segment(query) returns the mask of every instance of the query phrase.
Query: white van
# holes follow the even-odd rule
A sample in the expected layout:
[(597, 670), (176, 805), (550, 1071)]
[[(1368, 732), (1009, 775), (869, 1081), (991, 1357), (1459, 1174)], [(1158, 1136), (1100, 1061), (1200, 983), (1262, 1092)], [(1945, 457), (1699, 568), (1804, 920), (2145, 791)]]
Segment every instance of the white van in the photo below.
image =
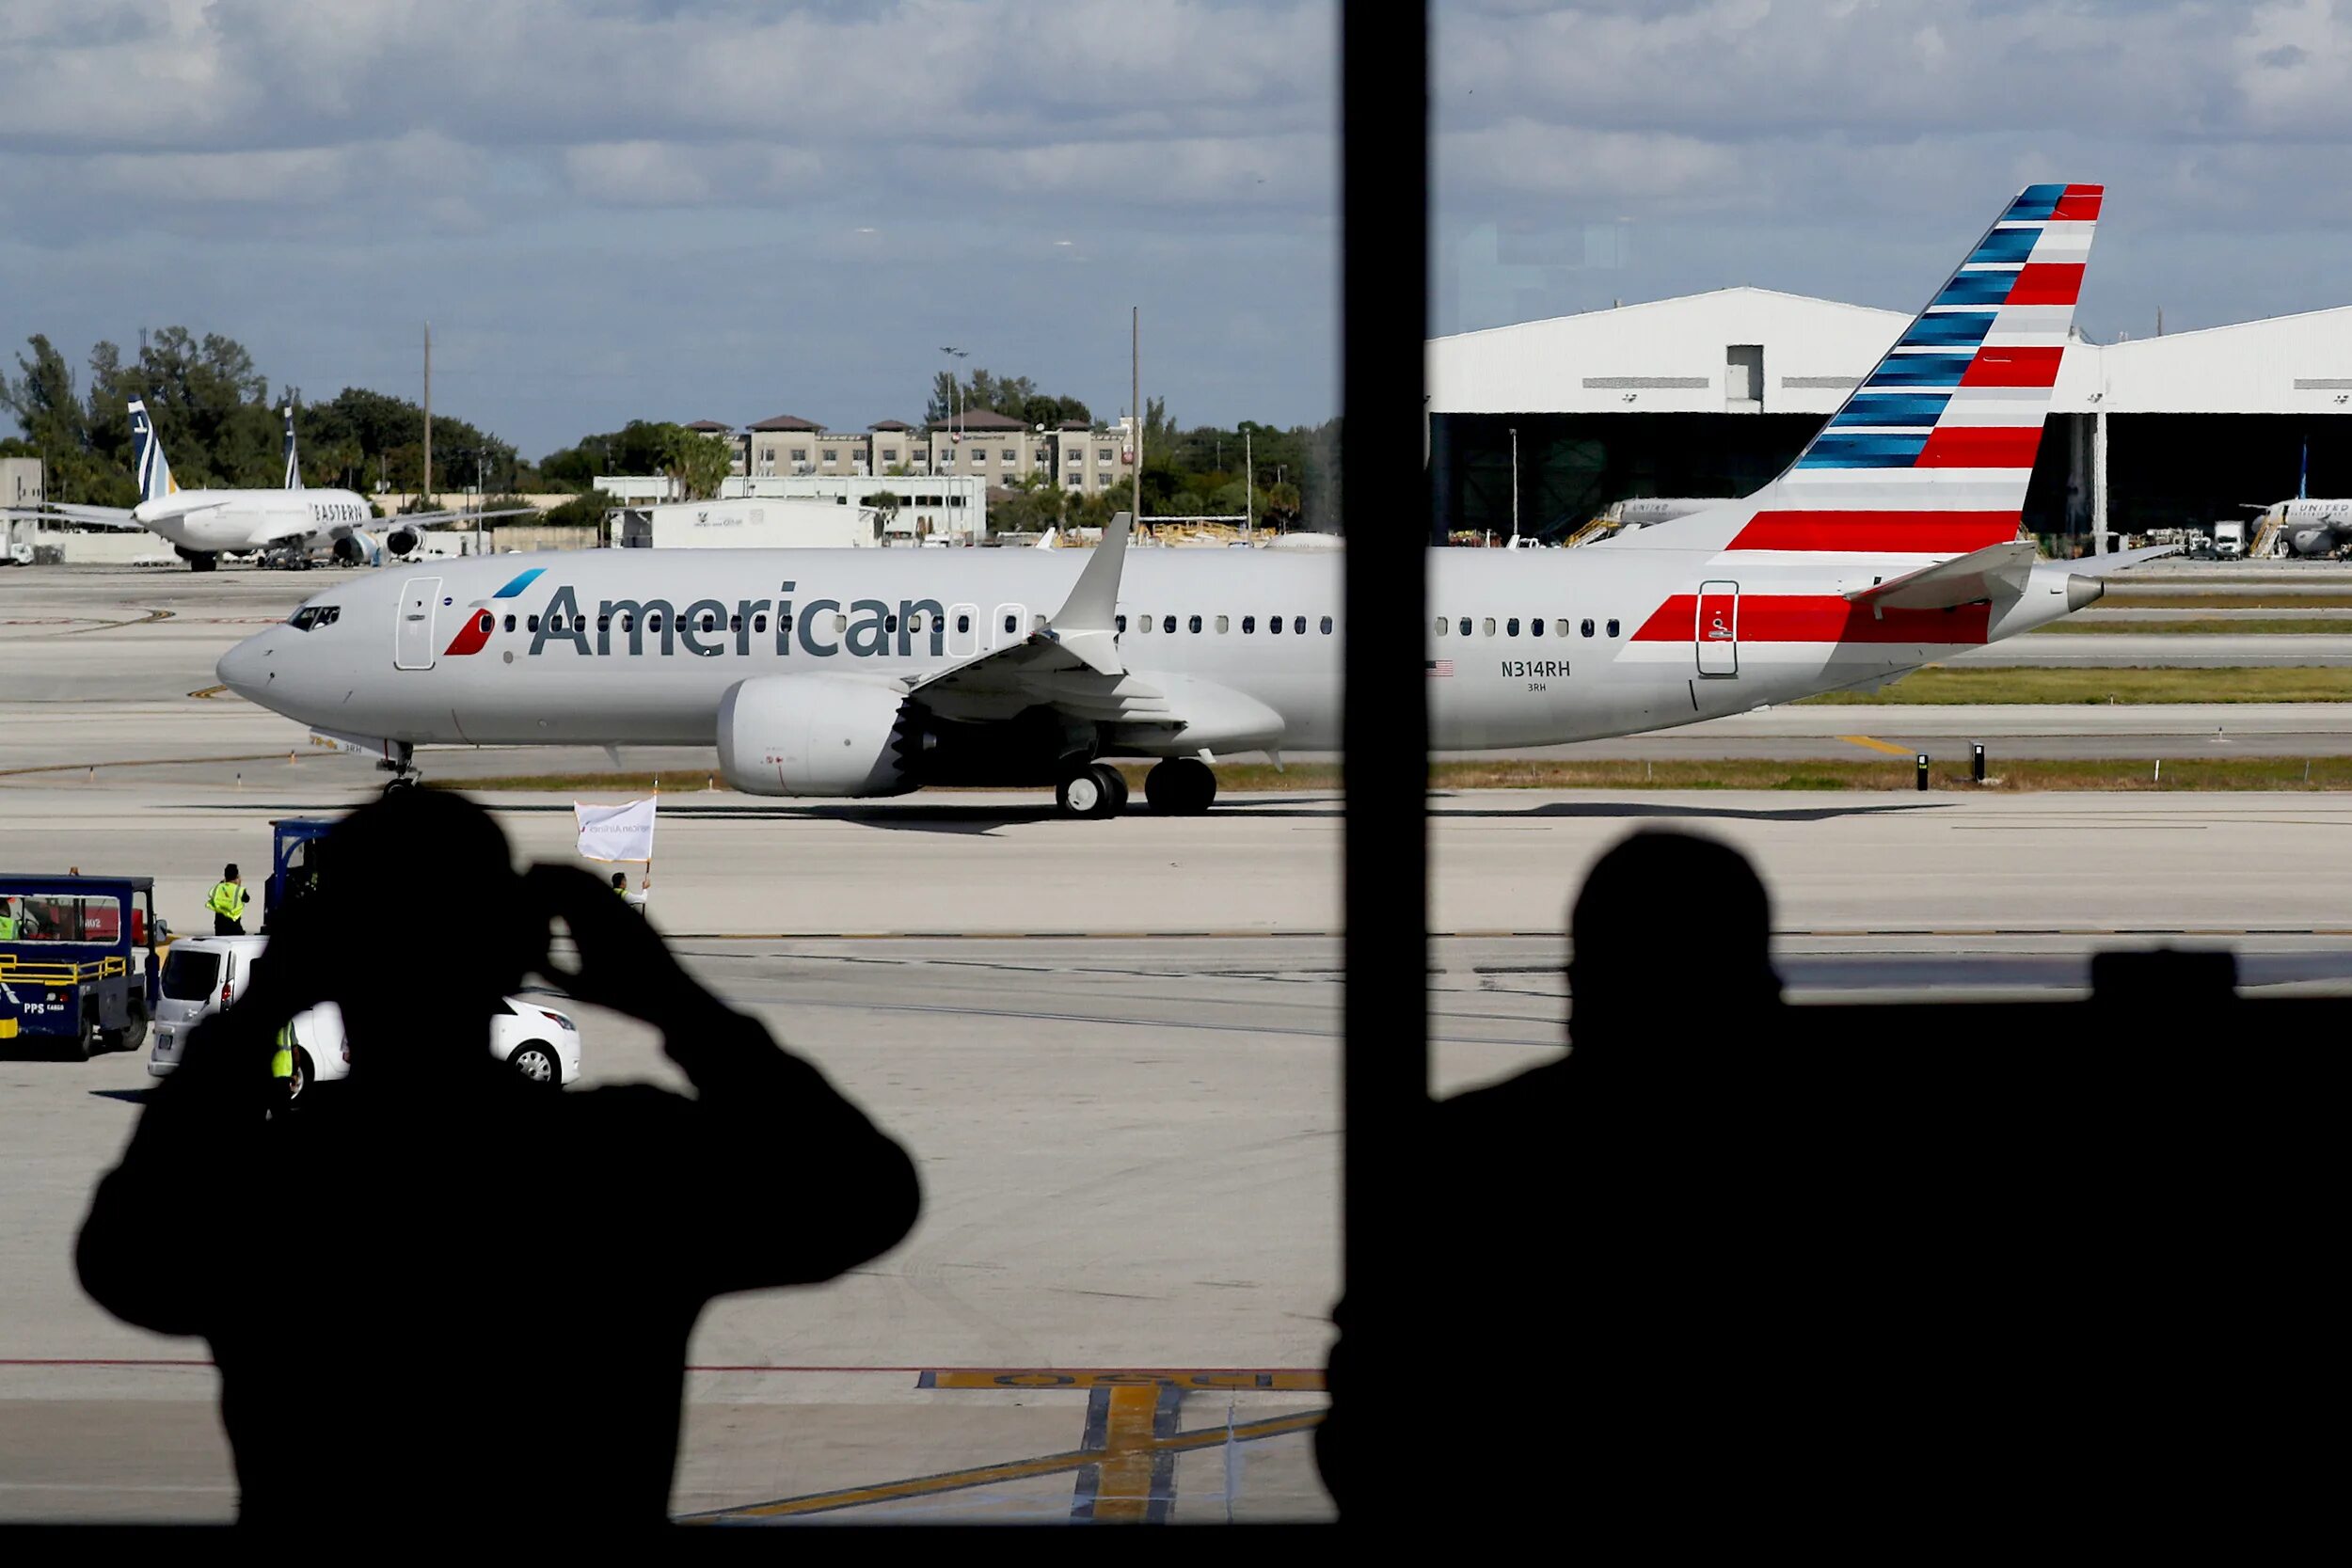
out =
[[(166, 1076), (178, 1067), (188, 1030), (232, 1001), (249, 984), (251, 966), (267, 945), (265, 936), (187, 937), (174, 942), (166, 956), (152, 1032), (150, 1075)], [(505, 998), (505, 1009), (492, 1020), (490, 1053), (529, 1079), (555, 1089), (579, 1080), (581, 1061), (578, 1026), (568, 1015), (526, 996)], [(291, 1023), (294, 1053), (292, 1094), (298, 1095), (311, 1083), (340, 1080), (349, 1073), (349, 1053), (339, 1008), (331, 1001), (296, 1015)]]

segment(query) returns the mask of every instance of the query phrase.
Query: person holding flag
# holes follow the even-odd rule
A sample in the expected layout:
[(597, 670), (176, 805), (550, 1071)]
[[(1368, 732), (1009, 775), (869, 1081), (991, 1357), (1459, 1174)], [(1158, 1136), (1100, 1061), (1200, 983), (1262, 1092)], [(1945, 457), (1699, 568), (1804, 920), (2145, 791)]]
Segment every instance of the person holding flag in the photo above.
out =
[(658, 811), (658, 782), (654, 797), (610, 807), (575, 802), (579, 852), (585, 859), (608, 863), (642, 863), (646, 866), (638, 895), (628, 894), (626, 873), (614, 872), (612, 886), (633, 908), (643, 913), (650, 892), (654, 832)]

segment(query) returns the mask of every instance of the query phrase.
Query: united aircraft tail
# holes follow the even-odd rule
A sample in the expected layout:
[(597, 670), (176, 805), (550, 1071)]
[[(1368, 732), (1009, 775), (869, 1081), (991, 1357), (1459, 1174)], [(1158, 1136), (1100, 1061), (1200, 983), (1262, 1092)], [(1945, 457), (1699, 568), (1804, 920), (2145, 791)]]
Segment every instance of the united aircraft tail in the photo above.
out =
[(2102, 185), (2051, 183), (2028, 186), (2007, 208), (1868, 375), (1778, 479), (1745, 499), (1623, 537), (1624, 546), (1774, 553), (1790, 562), (1820, 555), (1950, 557), (2014, 540), (2104, 196)]
[(294, 406), (291, 403), (284, 407), (285, 426), (283, 447), (284, 473), (283, 487), (288, 490), (300, 490), (304, 488), (298, 459)]
[(128, 405), (134, 448), (135, 472), (142, 503), (156, 500), (176, 493), (178, 489), (150, 415), (142, 400), (132, 400)]

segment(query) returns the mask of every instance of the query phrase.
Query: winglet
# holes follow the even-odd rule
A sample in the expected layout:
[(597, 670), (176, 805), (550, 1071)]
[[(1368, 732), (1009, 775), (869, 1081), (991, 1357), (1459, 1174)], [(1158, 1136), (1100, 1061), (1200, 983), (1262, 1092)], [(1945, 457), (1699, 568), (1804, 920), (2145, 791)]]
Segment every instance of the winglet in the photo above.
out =
[(1116, 609), (1125, 552), (1132, 529), (1132, 515), (1123, 511), (1114, 516), (1081, 572), (1068, 598), (1041, 634), (1063, 646), (1099, 673), (1114, 675), (1125, 673), (1117, 647)]

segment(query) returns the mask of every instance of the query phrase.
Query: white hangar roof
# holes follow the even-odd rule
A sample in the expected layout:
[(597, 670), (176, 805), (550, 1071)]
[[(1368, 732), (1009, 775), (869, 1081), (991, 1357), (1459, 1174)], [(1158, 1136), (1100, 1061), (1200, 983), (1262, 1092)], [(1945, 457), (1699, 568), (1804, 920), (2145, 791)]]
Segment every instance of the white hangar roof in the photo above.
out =
[[(1431, 414), (1745, 412), (1830, 414), (1909, 323), (1911, 315), (1750, 287), (1739, 287), (1435, 339), (1426, 345)], [(2352, 414), (2352, 306), (2109, 344), (2072, 341), (2060, 369), (2053, 413)]]

